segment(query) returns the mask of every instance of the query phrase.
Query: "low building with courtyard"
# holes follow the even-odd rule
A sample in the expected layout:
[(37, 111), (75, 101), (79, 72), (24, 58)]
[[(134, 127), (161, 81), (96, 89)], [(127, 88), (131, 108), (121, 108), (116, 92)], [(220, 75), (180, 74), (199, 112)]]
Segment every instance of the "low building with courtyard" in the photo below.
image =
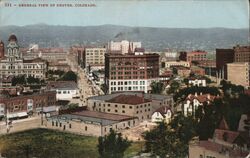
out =
[(46, 118), (45, 124), (47, 128), (52, 129), (69, 132), (82, 135), (95, 136), (102, 136), (107, 135), (110, 131), (112, 129), (116, 131), (119, 131), (133, 127), (139, 124), (138, 118), (136, 117), (129, 116), (125, 115), (114, 114), (95, 111), (91, 111), (83, 110), (85, 111), (76, 112), (67, 114), (57, 115)]
[(109, 113), (126, 115), (136, 117), (138, 117), (140, 121), (147, 120), (151, 119), (151, 116), (154, 111), (159, 108), (167, 105), (171, 107), (172, 107), (173, 103), (173, 101), (172, 96), (168, 96), (151, 94), (146, 94), (138, 92), (124, 92), (122, 93), (117, 93), (106, 95), (89, 97), (87, 100), (87, 105), (89, 110), (96, 111), (105, 112)]

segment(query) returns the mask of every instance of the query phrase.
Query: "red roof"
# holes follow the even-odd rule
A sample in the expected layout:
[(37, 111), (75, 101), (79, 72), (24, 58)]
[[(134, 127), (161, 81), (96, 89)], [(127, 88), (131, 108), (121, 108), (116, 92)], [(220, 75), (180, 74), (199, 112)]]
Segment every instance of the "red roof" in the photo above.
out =
[(165, 113), (166, 115), (169, 109), (170, 110), (172, 114), (172, 109), (171, 111), (170, 107), (166, 106), (163, 106), (161, 107), (156, 110), (155, 111), (155, 112), (159, 112), (163, 117), (165, 117)]
[(142, 97), (135, 95), (126, 95), (122, 94), (120, 95), (119, 95), (111, 99), (106, 101), (107, 102), (115, 103), (124, 104), (128, 104), (135, 105), (149, 102), (152, 100), (146, 99), (143, 97)]
[(225, 118), (223, 117), (220, 123), (219, 128), (219, 129), (224, 130), (229, 130), (229, 127), (226, 121), (225, 122)]
[(234, 142), (239, 135), (239, 132), (236, 132), (227, 130), (215, 129), (214, 134), (215, 137), (220, 140), (231, 143), (235, 143)]
[(186, 100), (190, 100), (192, 103), (194, 99), (196, 99), (201, 103), (207, 102), (208, 101), (212, 101), (216, 98), (218, 97), (209, 94), (197, 95), (189, 94), (191, 95), (187, 96)]
[(229, 153), (229, 156), (232, 157), (242, 157), (242, 158), (247, 156), (249, 153), (250, 152), (240, 150), (239, 148), (235, 148), (226, 146), (221, 144), (215, 143), (217, 142), (207, 141), (199, 141), (198, 147), (199, 146), (205, 148), (207, 150), (213, 151), (218, 153), (223, 154)]

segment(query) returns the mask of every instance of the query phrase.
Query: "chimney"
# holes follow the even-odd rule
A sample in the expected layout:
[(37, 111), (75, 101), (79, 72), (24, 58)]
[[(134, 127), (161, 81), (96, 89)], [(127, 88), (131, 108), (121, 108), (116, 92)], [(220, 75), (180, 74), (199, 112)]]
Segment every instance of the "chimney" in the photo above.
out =
[(211, 100), (209, 99), (211, 99), (210, 94), (207, 94), (207, 99)]
[(196, 91), (195, 93), (195, 97), (199, 96), (198, 95)]

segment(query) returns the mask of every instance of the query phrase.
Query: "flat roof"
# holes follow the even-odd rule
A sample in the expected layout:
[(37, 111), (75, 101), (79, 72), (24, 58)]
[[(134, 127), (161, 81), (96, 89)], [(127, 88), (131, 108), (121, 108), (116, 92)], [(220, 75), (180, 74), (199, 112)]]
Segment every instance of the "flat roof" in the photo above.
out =
[(54, 89), (67, 90), (71, 90), (78, 89), (76, 82), (72, 81), (51, 81), (47, 84), (47, 88), (50, 89)]
[(104, 101), (109, 100), (121, 94), (130, 95), (136, 95), (140, 96), (144, 95), (145, 100), (146, 99), (155, 100), (160, 100), (158, 101), (162, 100), (167, 99), (174, 97), (172, 95), (168, 95), (152, 94), (140, 92), (120, 92), (118, 93), (110, 94), (106, 95), (94, 96), (88, 98), (88, 99), (93, 100), (97, 100)]
[(137, 105), (140, 104), (151, 102), (151, 100), (147, 99), (144, 98), (146, 97), (136, 95), (126, 94), (121, 94), (109, 100), (106, 100), (106, 102), (114, 103), (125, 104)]
[(71, 120), (76, 120), (93, 123), (93, 124), (97, 124), (105, 126), (108, 125), (112, 125), (112, 124), (124, 121), (135, 119), (137, 117), (130, 117), (132, 116), (114, 114), (101, 112), (95, 111), (87, 111), (87, 110), (85, 111), (77, 112), (69, 114), (56, 115), (51, 117), (52, 121), (54, 119), (66, 120), (64, 121)]

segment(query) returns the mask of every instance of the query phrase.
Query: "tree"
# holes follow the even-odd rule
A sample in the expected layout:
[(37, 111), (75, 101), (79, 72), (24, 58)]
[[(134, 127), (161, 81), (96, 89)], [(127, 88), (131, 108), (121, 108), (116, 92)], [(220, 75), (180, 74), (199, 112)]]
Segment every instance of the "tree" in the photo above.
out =
[(25, 85), (26, 84), (26, 80), (24, 75), (20, 76), (16, 76), (12, 78), (12, 86), (16, 86), (18, 84)]
[(204, 113), (199, 119), (200, 121), (198, 122), (197, 129), (197, 133), (199, 137), (200, 140), (207, 140), (208, 138), (212, 138), (214, 131), (217, 128), (222, 117), (222, 113), (224, 106), (222, 106), (222, 100), (215, 100), (214, 102), (209, 105), (205, 104), (203, 105)]
[(131, 145), (131, 142), (126, 139), (122, 138), (122, 137), (121, 133), (117, 133), (113, 130), (111, 128), (109, 135), (103, 137), (99, 137), (98, 140), (98, 151), (101, 158), (122, 158), (124, 155), (125, 150)]
[(103, 94), (107, 94), (108, 90), (108, 86), (106, 84), (102, 84), (101, 86), (101, 90), (105, 93)]
[(164, 84), (161, 82), (152, 82), (151, 85), (151, 89), (153, 94), (161, 94), (164, 89)]
[(31, 77), (33, 76), (28, 76), (28, 78), (26, 78), (28, 84), (40, 84), (40, 80), (37, 78)]
[(188, 152), (188, 144), (191, 139), (198, 134), (196, 134), (196, 129), (197, 123), (191, 116), (186, 118), (183, 114), (179, 113), (178, 113), (168, 125), (164, 122), (160, 122), (158, 126), (152, 130), (151, 131), (147, 131), (144, 135), (145, 141), (146, 139), (145, 147), (147, 152), (151, 152), (153, 155), (163, 157), (168, 157), (172, 158), (173, 157), (182, 158), (187, 156)]
[(180, 86), (180, 83), (176, 81), (173, 81), (170, 85), (170, 87), (168, 91), (169, 94), (174, 93), (175, 93), (179, 90)]
[(59, 80), (66, 81), (73, 81), (77, 82), (77, 74), (76, 74), (72, 71), (68, 71), (68, 72), (64, 74), (62, 78)]

